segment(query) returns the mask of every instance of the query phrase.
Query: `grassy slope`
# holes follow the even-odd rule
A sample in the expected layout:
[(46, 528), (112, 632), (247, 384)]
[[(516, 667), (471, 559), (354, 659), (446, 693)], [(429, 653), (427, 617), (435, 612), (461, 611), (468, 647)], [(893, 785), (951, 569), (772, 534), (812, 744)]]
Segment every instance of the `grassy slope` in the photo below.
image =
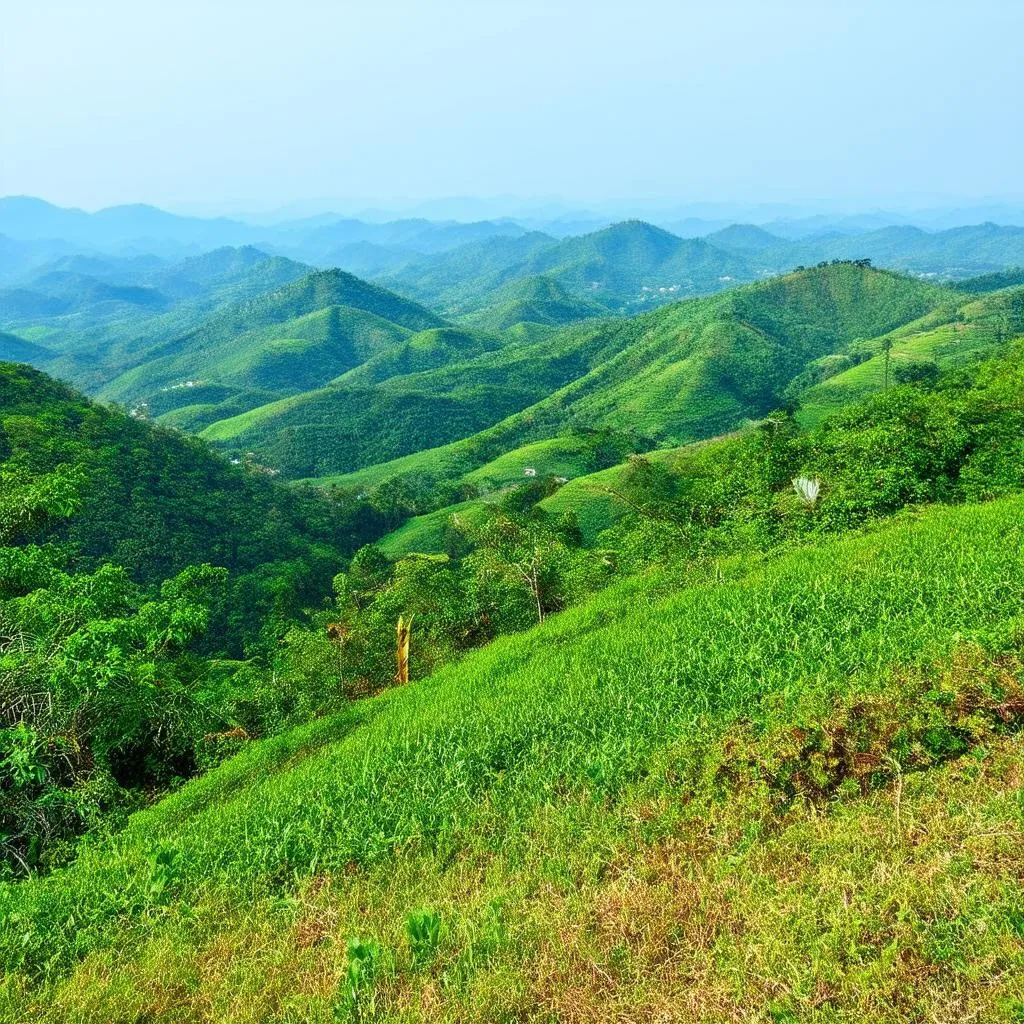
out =
[(455, 515), (472, 523), (482, 518), (480, 514), (485, 506), (483, 500), (469, 500), (413, 518), (383, 538), (379, 543), (380, 548), (391, 558), (399, 558), (411, 553), (438, 554), (445, 550), (445, 536), (450, 519)]
[[(793, 394), (799, 401), (798, 420), (807, 427), (816, 425), (835, 412), (884, 389), (883, 342), (892, 341), (890, 375), (901, 364), (909, 362), (935, 362), (944, 370), (991, 354), (1006, 337), (1024, 326), (1024, 288), (976, 301), (966, 301), (956, 310), (945, 294), (939, 307), (882, 337), (853, 341), (846, 350), (865, 353), (865, 360), (822, 381), (795, 388)], [(467, 481), (493, 480), (504, 485), (522, 478), (522, 467), (537, 464), (539, 472), (570, 477), (569, 483), (541, 504), (552, 513), (575, 512), (586, 542), (592, 545), (598, 534), (625, 514), (628, 507), (608, 492), (618, 489), (623, 466), (589, 474), (571, 465), (572, 438), (558, 438), (513, 449), (464, 476)], [(417, 550), (439, 551), (445, 518), (443, 511), (424, 517), (434, 527), (411, 530), (394, 549), (408, 551), (408, 541), (413, 538), (426, 546)], [(702, 452), (703, 441), (680, 447), (648, 452), (648, 458), (673, 462), (714, 456), (714, 452)], [(424, 454), (418, 469), (429, 471), (428, 456), (440, 457), (435, 465), (443, 469), (459, 467), (452, 448)], [(561, 454), (562, 443), (568, 446), (564, 463), (544, 458), (547, 449)], [(846, 358), (841, 348), (836, 356), (826, 356), (820, 363)]]
[[(741, 720), (771, 730), (821, 718), (854, 694), (893, 695), (894, 673), (913, 672), (969, 642), (997, 651), (1018, 635), (1024, 606), (1024, 500), (913, 515), (864, 536), (830, 542), (758, 564), (719, 566), (719, 580), (667, 592), (656, 578), (627, 581), (528, 634), (505, 639), (424, 681), (356, 706), (346, 717), (252, 749), (143, 814), (120, 836), (50, 878), (0, 892), (2, 951), (8, 966), (47, 967), (52, 981), (35, 989), (15, 970), (4, 981), (10, 1014), (24, 1020), (174, 1019), (251, 1021), (328, 1020), (346, 936), (376, 937), (387, 946), (376, 1019), (531, 1020), (585, 997), (580, 1019), (606, 1018), (619, 1003), (633, 1006), (626, 1019), (651, 1019), (688, 989), (692, 1005), (720, 1009), (692, 1019), (762, 1020), (773, 1007), (801, 1020), (917, 1020), (935, 1000), (954, 1000), (939, 1017), (1012, 1020), (1023, 958), (1014, 861), (998, 860), (999, 840), (1020, 843), (1021, 804), (1001, 798), (997, 772), (972, 790), (950, 774), (947, 790), (912, 785), (894, 825), (886, 802), (839, 806), (830, 819), (795, 811), (780, 831), (762, 818), (690, 816), (678, 797), (699, 783), (701, 751)], [(406, 912), (425, 906), (445, 914), (441, 954), (433, 968), (415, 969), (401, 935)], [(1000, 752), (1008, 790), (1019, 788), (1020, 752), (1011, 745)], [(153, 859), (154, 849), (173, 851), (170, 869)]]
[(870, 358), (799, 393), (801, 423), (810, 426), (820, 422), (839, 409), (879, 391), (885, 387), (885, 367), (884, 342), (890, 342), (890, 377), (901, 364), (909, 362), (934, 362), (942, 369), (948, 369), (991, 353), (1012, 331), (1002, 329), (1021, 325), (1020, 312), (1016, 322), (1007, 317), (1012, 308), (1024, 306), (1024, 288), (1012, 292), (962, 304), (955, 320), (948, 311), (932, 313), (887, 335), (870, 341), (867, 345), (854, 345), (870, 353)]

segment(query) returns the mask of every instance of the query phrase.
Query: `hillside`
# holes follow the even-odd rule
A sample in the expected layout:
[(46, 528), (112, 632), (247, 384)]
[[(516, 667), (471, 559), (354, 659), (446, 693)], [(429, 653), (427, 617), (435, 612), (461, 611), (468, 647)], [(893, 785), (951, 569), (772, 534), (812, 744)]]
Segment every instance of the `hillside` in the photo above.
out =
[(219, 307), (251, 299), (307, 274), (310, 268), (290, 260), (270, 256), (254, 248), (221, 249), (173, 263), (152, 256), (127, 258), (68, 256), (36, 269), (19, 287), (0, 292), (0, 321), (6, 320), (14, 334), (44, 343), (57, 354), (48, 371), (94, 393), (127, 369), (144, 361), (167, 340), (191, 331)]
[[(349, 477), (321, 471), (331, 482), (361, 486), (367, 481), (419, 472), (441, 479), (459, 477), (522, 445), (562, 435), (577, 426), (618, 432), (631, 438), (637, 451), (721, 434), (784, 403), (788, 386), (816, 360), (859, 338), (874, 338), (957, 300), (938, 288), (852, 263), (810, 269), (708, 298), (679, 303), (627, 320), (573, 326), (538, 344), (544, 348), (572, 350), (586, 339), (598, 356), (560, 386), (550, 379), (546, 396), (502, 420), (499, 406), (489, 406), (494, 426), (456, 443), (400, 458)], [(238, 442), (265, 446), (272, 421), (261, 421), (260, 432), (237, 434)], [(216, 424), (206, 436), (218, 441), (229, 441)], [(358, 469), (337, 460), (334, 472)], [(501, 351), (491, 361), (500, 371), (505, 357)], [(275, 432), (283, 437), (286, 425), (283, 419)], [(288, 408), (289, 418), (301, 414)]]
[[(198, 441), (91, 402), (36, 370), (6, 364), (0, 377), (1, 617), (19, 644), (0, 648), (6, 706), (25, 708), (5, 742), (33, 771), (8, 775), (0, 808), (0, 1005), (13, 1022), (177, 1016), (243, 1020), (509, 1020), (580, 1014), (643, 1020), (690, 1000), (734, 1019), (819, 1019), (818, 980), (827, 971), (836, 1019), (883, 1019), (895, 988), (914, 1013), (1010, 1021), (1024, 950), (1015, 921), (1014, 842), (1024, 831), (1018, 797), (1024, 705), (1021, 458), (1024, 289), (960, 294), (857, 264), (833, 264), (629, 318), (577, 323), (543, 334), (410, 327), (329, 384), (239, 416), (248, 442), (270, 412), (270, 442), (348, 459), (330, 428), (343, 423), (367, 469), (320, 493), (277, 485), (257, 458), (230, 465)], [(265, 323), (233, 335), (241, 305), (209, 318), (206, 337), (244, 362), (261, 330), (320, 321), (300, 303), (340, 294), (305, 279), (259, 302)], [(399, 478), (378, 457), (386, 444), (417, 444), (532, 390), (543, 398), (447, 447), (411, 452)], [(635, 456), (647, 428), (690, 443)], [(956, 932), (934, 901), (986, 926)], [(404, 664), (395, 623), (415, 623)], [(724, 421), (741, 429), (709, 439)]]
[[(254, 450), (289, 477), (304, 477), (367, 466), (477, 433), (492, 424), (543, 399), (601, 362), (620, 342), (620, 335), (611, 327), (581, 325), (539, 341), (510, 339), (504, 345), (464, 332), (442, 334), (446, 342), (458, 338), (463, 344), (437, 346), (436, 336), (423, 339), (431, 356), (423, 360), (430, 368), (392, 375), (376, 384), (361, 369), (341, 376), (324, 388), (299, 394), (211, 424), (201, 436), (230, 452)], [(379, 372), (385, 363), (397, 370), (390, 353), (383, 353), (375, 364)], [(393, 353), (414, 367), (422, 361), (409, 359), (403, 345)]]
[(220, 307), (190, 332), (149, 349), (135, 367), (104, 385), (101, 394), (106, 398), (124, 402), (144, 400), (164, 411), (191, 400), (191, 389), (197, 385), (259, 390), (286, 394), (318, 387), (380, 351), (407, 338), (411, 332), (442, 325), (441, 319), (411, 302), (338, 270), (311, 274), (254, 298)]
[(385, 279), (389, 286), (413, 295), (453, 315), (471, 313), (508, 302), (502, 291), (511, 284), (542, 275), (580, 302), (602, 306), (608, 312), (635, 311), (688, 296), (719, 291), (737, 281), (751, 280), (755, 275), (741, 258), (700, 239), (683, 239), (639, 220), (616, 224), (596, 232), (555, 242), (542, 235), (526, 235), (513, 241), (492, 240), (476, 248), (457, 249), (445, 255), (442, 261), (427, 260), (411, 265)]
[(501, 331), (522, 323), (559, 326), (593, 317), (608, 316), (607, 307), (585, 298), (574, 298), (565, 287), (552, 278), (541, 275), (511, 282), (493, 294), (489, 308), (464, 317), (467, 324), (484, 329)]
[(44, 347), (13, 335), (0, 332), (0, 361), (30, 363), (41, 365), (53, 357), (53, 353)]
[(497, 237), (467, 244), (438, 255), (413, 261), (395, 273), (383, 276), (381, 283), (403, 294), (407, 294), (450, 315), (473, 311), (486, 304), (490, 295), (509, 281), (522, 275), (521, 267), (530, 256), (555, 244), (554, 238), (540, 232), (532, 232), (518, 237)]
[(27, 366), (4, 363), (0, 368), (0, 471), (54, 472), (73, 465), (80, 477), (78, 488), (79, 515), (66, 522), (56, 522), (42, 538), (67, 543), (81, 566), (91, 569), (107, 563), (124, 567), (141, 584), (152, 584), (196, 563), (214, 563), (242, 574), (266, 571), (269, 561), (284, 563), (297, 558), (306, 564), (294, 581), (306, 595), (318, 592), (355, 538), (339, 532), (352, 526), (339, 513), (332, 524), (329, 510), (315, 497), (275, 485), (266, 475), (228, 464), (197, 440), (159, 428), (88, 400), (70, 388)]
[[(994, 1021), (1015, 997), (1024, 947), (1014, 926), (1012, 849), (1021, 833), (1018, 743), (999, 738), (999, 695), (1017, 692), (1019, 663), (1003, 652), (1024, 609), (1019, 499), (983, 507), (934, 513), (860, 538), (832, 542), (668, 594), (656, 581), (626, 584), (532, 633), (496, 645), (423, 684), (390, 692), (358, 711), (254, 748), (135, 820), (118, 842), (84, 854), (67, 872), (2, 892), (8, 997), (21, 1015), (38, 1021), (152, 1012), (172, 997), (179, 1010), (215, 1005), (239, 1019), (282, 1019), (281, 1002), (327, 1019), (333, 1007), (374, 1005), (378, 1016), (494, 1020), (574, 1009), (643, 1018), (671, 999), (710, 1000), (740, 1020), (771, 1011), (810, 1020), (822, 971), (833, 978), (829, 1005), (849, 1019), (884, 1019), (894, 987), (908, 1006), (940, 1012), (949, 1004)], [(799, 771), (818, 743), (837, 743), (844, 722), (884, 757), (892, 722), (911, 745), (893, 747), (894, 768), (853, 769), (838, 748), (820, 777)], [(928, 689), (949, 696), (928, 712), (914, 702)], [(347, 964), (372, 960), (360, 983), (345, 982)], [(958, 974), (955, 963), (985, 964), (985, 979)], [(985, 929), (951, 930), (950, 918), (985, 922)], [(986, 754), (954, 760), (978, 736)], [(730, 981), (740, 961), (751, 979), (739, 988)], [(954, 710), (970, 691), (974, 718)], [(439, 926), (405, 923), (435, 913)]]

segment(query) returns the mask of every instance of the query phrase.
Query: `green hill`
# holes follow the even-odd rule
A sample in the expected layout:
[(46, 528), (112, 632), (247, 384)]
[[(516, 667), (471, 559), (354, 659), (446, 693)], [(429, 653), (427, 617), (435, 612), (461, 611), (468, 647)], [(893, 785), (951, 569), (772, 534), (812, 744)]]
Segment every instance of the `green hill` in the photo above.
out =
[(152, 584), (193, 564), (209, 562), (243, 573), (261, 570), (269, 561), (305, 560), (303, 589), (308, 596), (322, 586), (352, 540), (339, 533), (341, 518), (332, 525), (319, 499), (273, 483), (266, 475), (231, 465), (195, 439), (162, 429), (86, 399), (70, 388), (27, 366), (4, 363), (0, 369), (0, 471), (30, 466), (33, 472), (54, 472), (62, 466), (76, 466), (81, 475), (80, 492), (81, 514), (65, 523), (57, 523), (45, 537), (70, 544), (83, 566), (114, 564), (128, 569), (140, 583)]
[(469, 243), (442, 253), (422, 258), (381, 279), (382, 284), (434, 307), (451, 316), (481, 308), (488, 302), (488, 297), (511, 279), (521, 276), (524, 261), (537, 252), (555, 244), (554, 238), (539, 232), (533, 232), (517, 237), (497, 236)]
[(959, 281), (952, 285), (956, 290), (972, 294), (976, 294), (999, 290), (1004, 288), (1024, 285), (1024, 268), (1016, 267)]
[(53, 357), (53, 353), (45, 347), (11, 334), (0, 332), (0, 361), (26, 363), (41, 365)]
[[(63, 296), (25, 289), (18, 293), (30, 305), (9, 320), (15, 333), (42, 332), (56, 356), (46, 369), (94, 394), (126, 371), (143, 363), (169, 341), (194, 331), (218, 307), (253, 298), (308, 273), (309, 267), (278, 257), (269, 257), (255, 248), (219, 250), (170, 265), (154, 258), (130, 260), (67, 258), (40, 269), (38, 277), (29, 283), (33, 289), (44, 287), (46, 280), (86, 282), (79, 293)], [(167, 301), (160, 305), (89, 300), (91, 280), (98, 289), (136, 289), (148, 294), (155, 292)], [(128, 395), (126, 400), (136, 400), (142, 396)]]
[[(679, 303), (626, 320), (572, 326), (540, 344), (547, 351), (577, 351), (581, 343), (594, 355), (560, 388), (553, 378), (546, 380), (546, 396), (473, 436), (347, 476), (324, 474), (332, 483), (360, 485), (416, 471), (443, 479), (466, 474), (523, 445), (562, 435), (579, 425), (631, 435), (638, 449), (677, 445), (726, 432), (785, 403), (789, 386), (816, 360), (861, 338), (874, 338), (939, 308), (951, 319), (958, 299), (941, 289), (890, 273), (852, 264), (830, 264), (706, 298)], [(252, 447), (265, 443), (256, 432), (237, 435)], [(491, 358), (496, 371), (502, 371), (506, 355), (503, 349)], [(223, 441), (216, 424), (207, 435)], [(521, 350), (508, 349), (510, 358)]]
[(683, 239), (642, 221), (618, 223), (599, 231), (556, 241), (542, 235), (526, 235), (516, 239), (492, 239), (410, 265), (383, 280), (388, 286), (409, 294), (453, 316), (491, 310), (508, 302), (506, 289), (539, 275), (556, 284), (574, 300), (603, 307), (606, 312), (636, 311), (694, 295), (713, 293), (756, 276), (743, 255), (720, 248), (700, 239)]
[[(1011, 862), (996, 854), (1020, 830), (1019, 743), (997, 738), (1001, 695), (1014, 686), (1015, 662), (999, 661), (1024, 610), (1019, 499), (979, 508), (944, 510), (858, 538), (831, 542), (672, 592), (654, 580), (625, 584), (534, 632), (495, 645), (424, 683), (390, 692), (348, 714), (252, 749), (135, 820), (118, 841), (87, 851), (65, 872), (0, 892), (8, 999), (24, 1020), (144, 1015), (173, 1000), (178, 1012), (243, 1002), (252, 1019), (281, 1019), (280, 999), (305, 1017), (372, 1001), (378, 1015), (493, 1020), (539, 1015), (553, 1006), (646, 1017), (682, 988), (729, 1010), (808, 1015), (823, 970), (836, 979), (830, 1006), (855, 1019), (881, 1019), (896, 988), (909, 1006), (955, 1005), (987, 1020), (1013, 1019), (998, 1009), (1016, 998), (1024, 945), (1015, 926), (1016, 888)], [(864, 766), (838, 748), (838, 728), (858, 729)], [(731, 987), (737, 963), (777, 982)], [(947, 973), (950, 957), (987, 967), (982, 977)], [(977, 758), (950, 762), (974, 737), (989, 736)], [(817, 775), (800, 773), (817, 744), (826, 744)], [(427, 912), (438, 915), (439, 933), (405, 923)], [(346, 981), (346, 940), (348, 964), (371, 961), (360, 982)], [(949, 914), (986, 925), (951, 931)], [(947, 851), (993, 851), (950, 859)]]
[(749, 279), (749, 272), (741, 260), (701, 239), (682, 239), (642, 221), (629, 221), (586, 235), (564, 240), (555, 247), (539, 252), (528, 261), (528, 270), (547, 274), (576, 293), (586, 295), (612, 308), (634, 308), (720, 290), (739, 280)]
[(487, 309), (464, 317), (466, 323), (485, 329), (501, 331), (520, 323), (540, 324), (557, 326), (592, 317), (608, 316), (608, 309), (601, 304), (582, 298), (573, 298), (566, 289), (554, 279), (541, 275), (511, 282), (494, 293)]
[[(539, 341), (510, 339), (504, 346), (487, 337), (476, 340), (468, 332), (442, 334), (444, 345), (437, 347), (438, 336), (425, 336), (433, 368), (397, 375), (373, 384), (373, 367), (341, 376), (326, 387), (300, 394), (209, 425), (202, 436), (230, 451), (255, 450), (287, 476), (304, 477), (358, 469), (471, 435), (539, 401), (599, 364), (624, 341), (624, 336), (615, 326), (580, 324)], [(417, 365), (403, 346), (383, 354), (376, 366), (396, 369), (394, 358)]]
[(183, 405), (190, 400), (190, 389), (197, 384), (275, 391), (286, 394), (318, 387), (387, 347), (405, 339), (411, 332), (441, 325), (440, 319), (417, 305), (342, 272), (318, 272), (253, 299), (220, 308), (190, 332), (148, 350), (137, 366), (103, 386), (102, 397), (123, 402), (155, 399), (162, 412), (173, 407), (174, 388)]

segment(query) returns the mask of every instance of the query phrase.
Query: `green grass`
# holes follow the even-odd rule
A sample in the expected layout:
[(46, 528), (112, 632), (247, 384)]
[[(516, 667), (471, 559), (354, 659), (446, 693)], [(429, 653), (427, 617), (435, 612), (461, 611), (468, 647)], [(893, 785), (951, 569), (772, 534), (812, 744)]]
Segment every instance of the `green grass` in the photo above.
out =
[[(741, 721), (769, 731), (825, 715), (855, 694), (888, 695), (898, 673), (939, 660), (966, 643), (997, 651), (1019, 639), (1024, 602), (1024, 499), (911, 514), (876, 531), (767, 559), (726, 563), (677, 591), (656, 576), (624, 582), (529, 633), (501, 640), (428, 679), (361, 704), (338, 727), (345, 735), (305, 753), (299, 741), (282, 767), (282, 741), (258, 746), (136, 818), (122, 835), (84, 852), (75, 865), (50, 877), (0, 891), (0, 952), (7, 967), (4, 990), (11, 1020), (105, 1020), (132, 1008), (133, 1018), (174, 1019), (327, 1020), (337, 973), (292, 991), (275, 988), (275, 971), (287, 976), (309, 949), (280, 923), (323, 912), (312, 933), (392, 940), (405, 917), (428, 901), (463, 893), (445, 928), (450, 975), (416, 976), (395, 951), (398, 988), (411, 986), (433, 1003), (395, 1004), (383, 1019), (503, 1019), (524, 999), (535, 1014), (569, 982), (572, 964), (563, 958), (547, 965), (554, 991), (530, 985), (544, 942), (509, 911), (532, 900), (551, 910), (615, 874), (618, 855), (639, 857), (669, 834), (641, 827), (644, 820), (663, 820), (679, 789), (694, 784), (703, 748)], [(837, 946), (818, 946), (814, 930), (782, 935), (803, 964), (812, 955), (826, 973), (850, 971), (848, 942), (858, 944), (858, 963), (877, 962), (878, 999), (901, 952), (892, 938), (865, 925)], [(770, 995), (781, 1006), (805, 1007), (801, 1019), (858, 1020), (837, 1013), (814, 1018), (802, 989), (816, 974), (806, 965), (779, 978)], [(770, 854), (770, 838), (754, 830), (736, 852), (747, 859), (748, 883), (772, 893), (771, 863), (750, 866), (751, 843)], [(629, 968), (631, 950), (608, 948), (595, 963), (610, 977)], [(701, 896), (703, 855), (682, 846), (676, 855)], [(331, 904), (320, 905), (306, 883), (338, 886)], [(961, 988), (972, 993), (986, 986), (979, 976), (964, 976)], [(790, 869), (814, 877), (815, 865), (798, 856)], [(961, 885), (974, 879), (970, 860), (961, 865)], [(1021, 963), (1020, 939), (1004, 952)], [(581, 937), (565, 934), (563, 947), (575, 949)], [(231, 955), (244, 935), (245, 958)]]
[(451, 516), (459, 516), (471, 523), (481, 520), (485, 502), (473, 500), (446, 507), (436, 511), (412, 518), (406, 523), (386, 536), (379, 542), (379, 546), (389, 558), (396, 559), (412, 553), (441, 553), (444, 549), (445, 535)]
[(587, 474), (587, 447), (585, 439), (571, 436), (563, 436), (527, 444), (504, 454), (467, 474), (463, 479), (467, 482), (481, 484), (488, 483), (500, 487), (523, 482), (529, 478), (526, 474), (526, 469), (535, 469), (537, 477), (555, 476), (572, 479)]
[[(890, 356), (890, 376), (901, 363), (925, 361), (937, 363), (942, 370), (992, 353), (994, 345), (992, 333), (982, 325), (953, 323), (914, 333), (899, 333), (894, 335)], [(801, 394), (798, 420), (804, 427), (813, 427), (841, 409), (882, 391), (885, 385), (885, 356), (881, 352), (861, 363), (809, 388)]]

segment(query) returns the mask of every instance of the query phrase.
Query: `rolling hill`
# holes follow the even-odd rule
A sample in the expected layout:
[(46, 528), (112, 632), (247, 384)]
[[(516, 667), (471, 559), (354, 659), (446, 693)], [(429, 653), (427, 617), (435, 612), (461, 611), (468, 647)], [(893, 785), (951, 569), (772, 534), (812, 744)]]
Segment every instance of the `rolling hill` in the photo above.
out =
[(149, 348), (131, 369), (115, 377), (101, 388), (101, 396), (135, 406), (143, 402), (154, 415), (178, 411), (175, 424), (197, 429), (213, 421), (285, 396), (318, 388), (375, 355), (403, 342), (417, 331), (442, 325), (440, 318), (413, 303), (340, 271), (313, 273), (257, 298), (223, 306), (188, 333)]
[[(577, 323), (532, 344), (511, 344), (470, 360), (387, 382), (395, 412), (374, 396), (359, 397), (341, 384), (211, 425), (203, 436), (232, 450), (264, 451), (269, 461), (290, 476), (328, 476), (367, 468), (375, 477), (419, 469), (443, 478), (457, 462), (460, 476), (525, 443), (559, 435), (576, 424), (630, 434), (641, 447), (683, 443), (726, 431), (783, 403), (786, 389), (813, 361), (859, 338), (873, 338), (914, 320), (951, 298), (942, 290), (886, 272), (848, 264), (813, 269), (709, 298), (678, 303), (635, 318)], [(417, 434), (397, 410), (405, 402), (442, 401), (446, 422), (439, 430), (431, 419), (430, 434)], [(424, 438), (445, 435), (455, 448), (429, 452)], [(382, 460), (385, 436), (399, 462), (368, 468)], [(373, 439), (371, 447), (354, 447), (353, 435)]]
[(384, 278), (388, 286), (412, 295), (453, 315), (470, 313), (508, 301), (500, 291), (511, 283), (542, 275), (577, 299), (602, 306), (609, 312), (634, 311), (680, 298), (722, 290), (737, 281), (751, 280), (754, 275), (743, 257), (728, 252), (700, 239), (683, 239), (639, 220), (616, 224), (596, 232), (555, 241), (536, 233), (513, 240), (491, 240), (478, 246), (453, 250), (441, 259), (420, 261)]

